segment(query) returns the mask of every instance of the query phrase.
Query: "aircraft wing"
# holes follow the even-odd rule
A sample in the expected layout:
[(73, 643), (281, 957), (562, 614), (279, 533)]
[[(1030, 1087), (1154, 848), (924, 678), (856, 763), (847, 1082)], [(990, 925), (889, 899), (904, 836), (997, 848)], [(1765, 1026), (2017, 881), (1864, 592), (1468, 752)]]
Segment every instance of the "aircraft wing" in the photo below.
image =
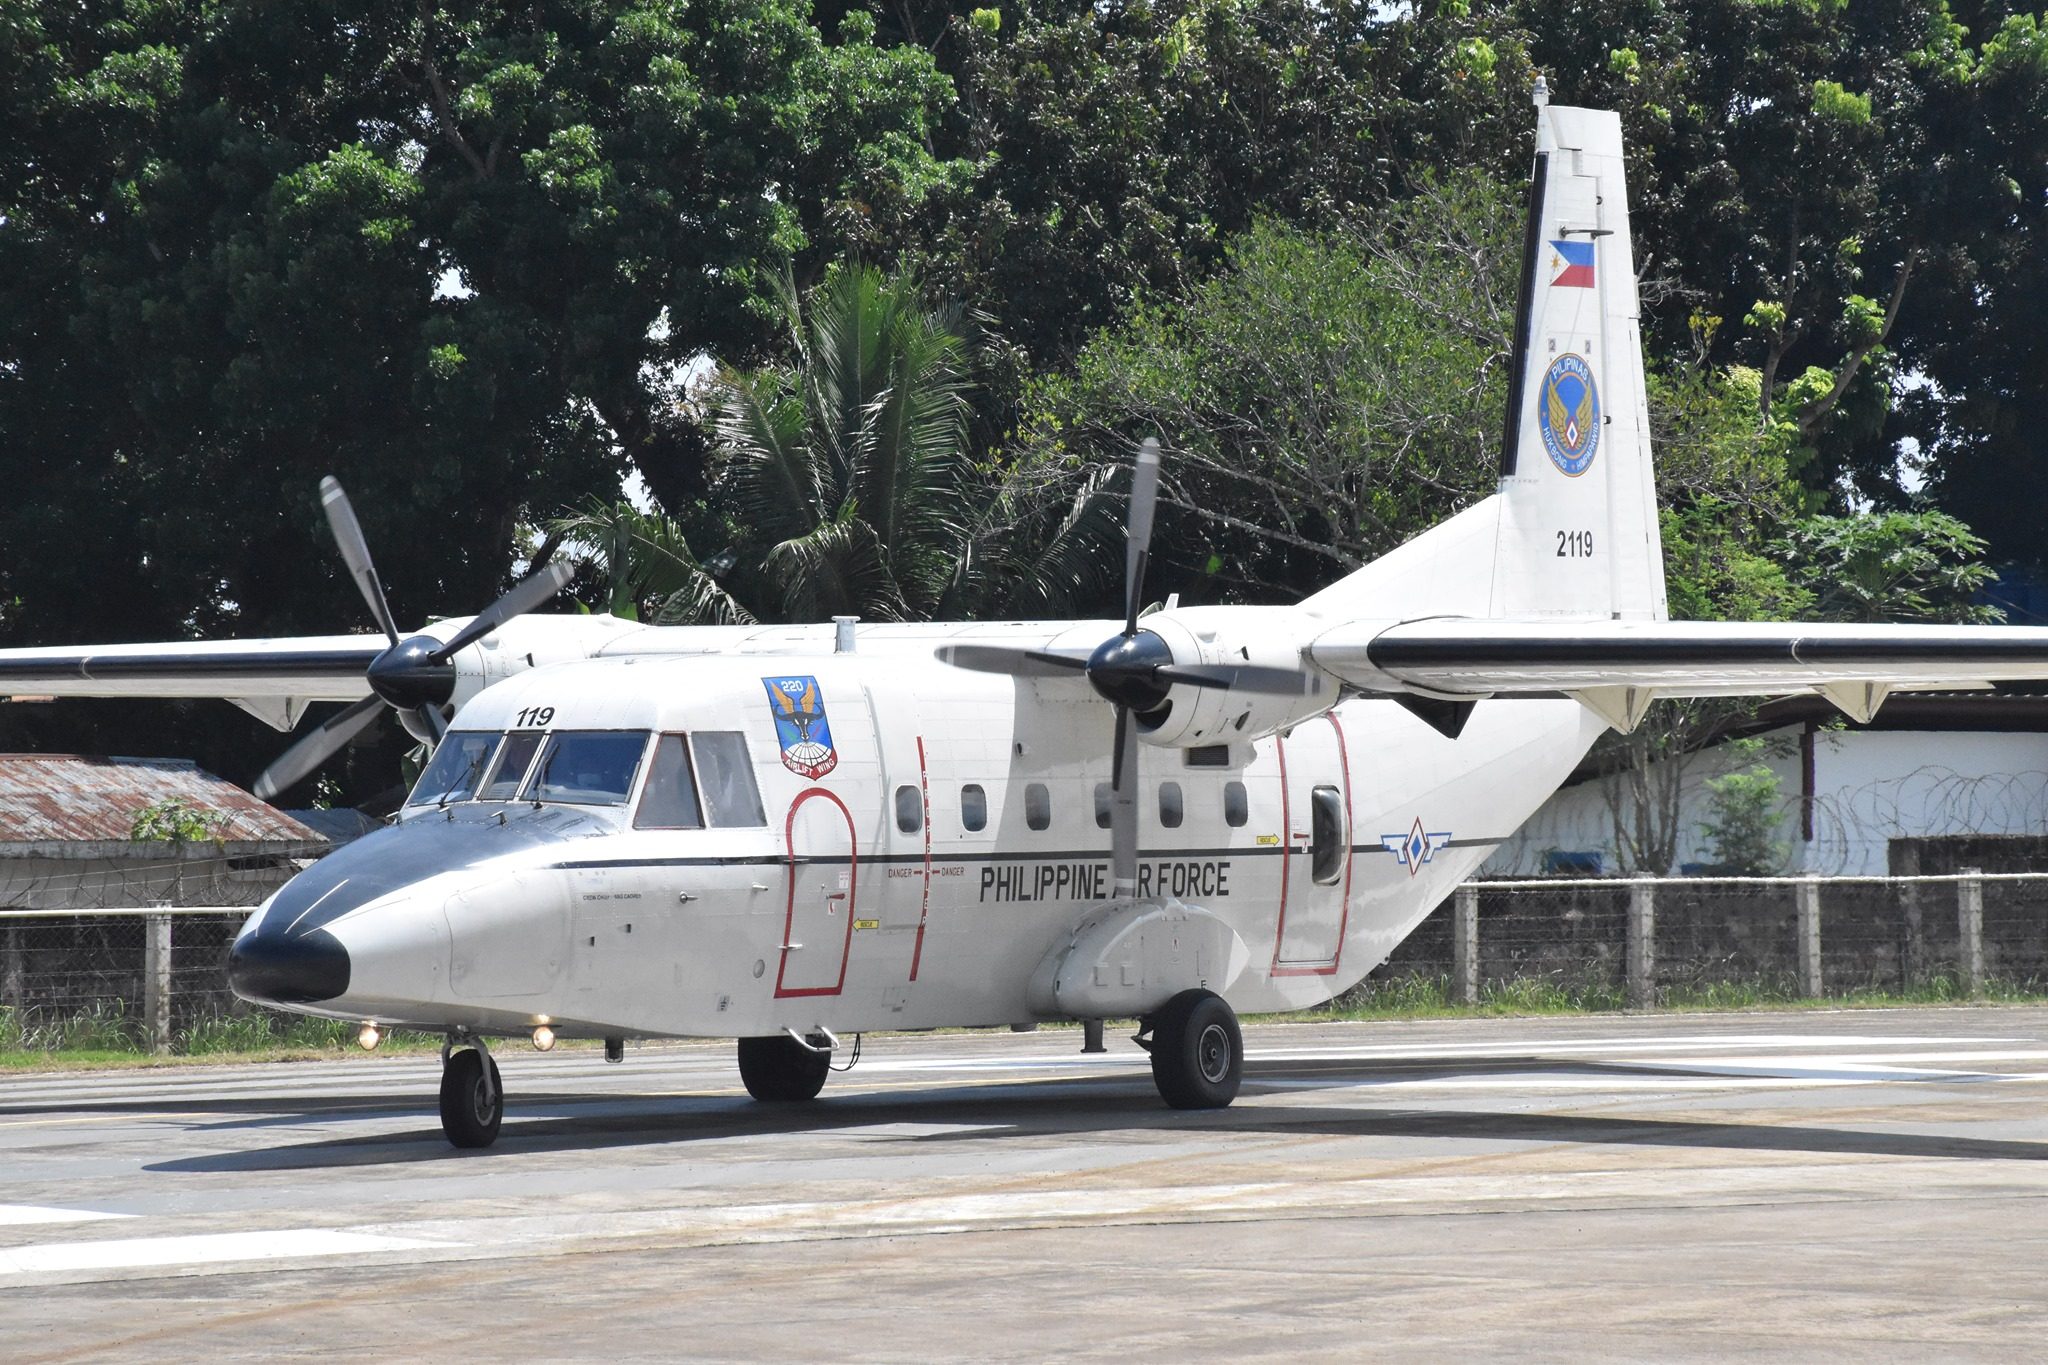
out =
[(1311, 644), (1307, 655), (1317, 665), (1360, 688), (1455, 697), (1574, 694), (1627, 730), (1654, 697), (1823, 693), (1858, 720), (1868, 720), (1888, 691), (1987, 687), (2004, 682), (2048, 680), (2048, 628), (1992, 626), (1729, 623), (1641, 621), (1544, 622), (1440, 618), (1397, 623), (1356, 622), (1334, 627)]
[(388, 645), (381, 635), (339, 635), (217, 642), (182, 642), (0, 650), (0, 697), (108, 697), (213, 698), (231, 701), (280, 729), (288, 729), (309, 702), (351, 702), (369, 695), (365, 669)]

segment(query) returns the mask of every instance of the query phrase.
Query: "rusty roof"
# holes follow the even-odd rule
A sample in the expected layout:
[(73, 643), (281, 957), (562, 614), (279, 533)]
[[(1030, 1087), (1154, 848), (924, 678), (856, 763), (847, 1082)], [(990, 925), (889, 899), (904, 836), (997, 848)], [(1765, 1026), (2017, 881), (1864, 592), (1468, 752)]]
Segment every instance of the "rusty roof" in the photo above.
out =
[(214, 838), (227, 843), (320, 843), (322, 836), (236, 786), (186, 760), (175, 759), (0, 753), (0, 844), (131, 840), (136, 814), (155, 803), (176, 798), (197, 811), (227, 817)]

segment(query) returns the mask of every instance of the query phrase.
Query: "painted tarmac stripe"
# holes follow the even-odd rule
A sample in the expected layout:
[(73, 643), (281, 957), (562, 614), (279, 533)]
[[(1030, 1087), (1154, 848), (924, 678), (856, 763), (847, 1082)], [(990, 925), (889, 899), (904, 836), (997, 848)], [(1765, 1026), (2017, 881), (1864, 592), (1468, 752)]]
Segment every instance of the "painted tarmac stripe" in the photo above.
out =
[(271, 1231), (35, 1244), (0, 1251), (0, 1276), (150, 1267), (204, 1265), (232, 1262), (448, 1248), (449, 1243), (379, 1234), (320, 1229), (289, 1229)]
[(90, 1210), (37, 1206), (0, 1204), (0, 1226), (13, 1226), (71, 1223), (127, 1218), (135, 1215)]

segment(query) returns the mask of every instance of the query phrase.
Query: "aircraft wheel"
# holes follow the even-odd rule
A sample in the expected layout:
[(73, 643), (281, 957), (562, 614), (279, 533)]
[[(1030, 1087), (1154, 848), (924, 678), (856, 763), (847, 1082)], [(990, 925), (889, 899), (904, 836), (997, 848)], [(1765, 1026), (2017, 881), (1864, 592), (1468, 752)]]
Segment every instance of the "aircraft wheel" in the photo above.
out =
[(498, 1136), (503, 1116), (503, 1091), (495, 1061), (480, 1049), (467, 1048), (451, 1053), (444, 1067), (439, 1096), (440, 1114), (444, 1133), (452, 1145), (470, 1150), (490, 1146)]
[(742, 1080), (751, 1097), (761, 1101), (809, 1101), (820, 1093), (830, 1069), (830, 1052), (812, 1052), (787, 1035), (738, 1039), (738, 1064)]
[(1241, 1032), (1233, 1010), (1222, 998), (1207, 990), (1191, 989), (1173, 997), (1152, 1019), (1151, 1063), (1156, 1086), (1163, 1099), (1175, 1109), (1226, 1108), (1237, 1095), (1242, 1077), (1243, 1051)]

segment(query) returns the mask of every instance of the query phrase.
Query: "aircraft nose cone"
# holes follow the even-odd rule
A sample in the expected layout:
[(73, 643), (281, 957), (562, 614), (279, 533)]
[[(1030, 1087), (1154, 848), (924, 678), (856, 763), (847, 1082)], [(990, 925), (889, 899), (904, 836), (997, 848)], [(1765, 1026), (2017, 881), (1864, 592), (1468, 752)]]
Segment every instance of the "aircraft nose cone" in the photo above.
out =
[(259, 1003), (311, 1003), (338, 997), (347, 991), (350, 979), (350, 959), (342, 943), (323, 928), (297, 935), (256, 932), (239, 939), (230, 950), (227, 971), (231, 987), (239, 997)]

